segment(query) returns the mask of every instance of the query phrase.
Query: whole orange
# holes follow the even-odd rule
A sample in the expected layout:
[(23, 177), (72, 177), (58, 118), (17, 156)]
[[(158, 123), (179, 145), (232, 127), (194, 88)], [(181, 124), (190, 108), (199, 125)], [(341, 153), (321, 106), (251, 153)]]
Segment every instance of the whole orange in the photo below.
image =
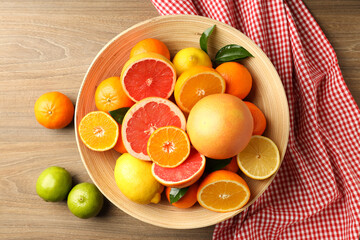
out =
[(69, 98), (65, 95), (59, 92), (50, 92), (42, 95), (38, 98), (35, 104), (34, 108), (35, 116), (38, 122), (45, 127), (51, 129), (58, 129), (63, 128), (68, 125), (72, 121), (74, 113), (74, 106)]
[(170, 60), (170, 53), (166, 45), (161, 41), (157, 39), (149, 38), (148, 38), (138, 42), (131, 50), (130, 54), (130, 58), (136, 55), (143, 53), (151, 52), (160, 54)]
[[(200, 183), (196, 182), (195, 183), (191, 185), (183, 197), (181, 198), (176, 202), (172, 203), (173, 206), (180, 208), (189, 208), (193, 206), (197, 201), (197, 192), (199, 184)], [(171, 187), (167, 187), (165, 191), (168, 201), (170, 202), (170, 195)]]
[(187, 124), (187, 131), (192, 145), (202, 154), (208, 157), (216, 159), (226, 159), (234, 156), (243, 150), (247, 145), (252, 135), (253, 125), (253, 118), (248, 108), (243, 101), (239, 98), (229, 94), (214, 94), (205, 97), (196, 103), (189, 114)]
[(120, 77), (111, 77), (102, 81), (97, 88), (95, 94), (95, 103), (98, 110), (107, 112), (110, 111), (125, 107), (131, 107), (134, 103), (125, 93), (121, 84)]
[(252, 77), (250, 73), (246, 67), (239, 63), (235, 62), (227, 62), (218, 66), (216, 69), (224, 79), (226, 82), (226, 90), (225, 92), (238, 97), (243, 100), (249, 93), (252, 87)]

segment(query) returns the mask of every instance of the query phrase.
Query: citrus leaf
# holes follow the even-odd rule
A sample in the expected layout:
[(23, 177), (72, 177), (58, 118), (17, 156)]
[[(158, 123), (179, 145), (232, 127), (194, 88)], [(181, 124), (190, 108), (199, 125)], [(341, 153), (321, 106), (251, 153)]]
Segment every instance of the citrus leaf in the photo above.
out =
[(208, 173), (222, 169), (226, 166), (231, 162), (232, 158), (222, 159), (218, 159), (206, 158), (206, 164), (205, 171)]
[(213, 25), (213, 26), (205, 30), (202, 34), (200, 38), (200, 46), (203, 51), (207, 53), (208, 53), (207, 50), (207, 45), (208, 39), (212, 33), (216, 25)]
[(124, 108), (120, 108), (112, 111), (109, 111), (109, 113), (114, 119), (116, 121), (120, 124), (122, 124), (123, 119), (125, 115), (130, 108), (128, 107), (122, 107)]
[(249, 57), (253, 57), (253, 55), (246, 50), (246, 49), (241, 46), (234, 44), (230, 44), (221, 48), (216, 54), (215, 58), (215, 62), (220, 63), (228, 62), (232, 61), (236, 61)]
[(170, 202), (171, 204), (176, 202), (180, 200), (186, 193), (189, 188), (190, 187), (185, 187), (187, 188), (171, 188), (169, 196), (170, 196)]

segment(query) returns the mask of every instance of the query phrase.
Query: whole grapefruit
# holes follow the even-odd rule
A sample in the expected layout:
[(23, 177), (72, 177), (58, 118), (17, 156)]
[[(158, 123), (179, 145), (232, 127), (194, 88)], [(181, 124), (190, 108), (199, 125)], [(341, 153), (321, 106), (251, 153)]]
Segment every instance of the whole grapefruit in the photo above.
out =
[(252, 135), (253, 123), (253, 119), (251, 113), (244, 102), (239, 98), (229, 94), (214, 94), (205, 97), (196, 103), (189, 114), (187, 124), (187, 131), (192, 145), (202, 154), (210, 158), (219, 159), (226, 159), (234, 156), (243, 150), (247, 145)]

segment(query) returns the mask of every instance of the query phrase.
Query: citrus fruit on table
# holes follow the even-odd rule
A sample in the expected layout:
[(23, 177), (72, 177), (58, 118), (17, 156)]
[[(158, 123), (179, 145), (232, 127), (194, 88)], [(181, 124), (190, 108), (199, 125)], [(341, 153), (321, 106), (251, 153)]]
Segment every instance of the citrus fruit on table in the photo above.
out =
[(115, 110), (119, 108), (128, 107), (132, 106), (134, 103), (125, 93), (121, 84), (120, 77), (111, 77), (102, 81), (96, 89), (95, 96), (95, 103), (98, 110), (107, 112)]
[(117, 142), (119, 134), (119, 130), (118, 123), (108, 114), (104, 112), (100, 111), (93, 111), (84, 116), (80, 121), (78, 129), (80, 138), (85, 145), (89, 148), (95, 151), (105, 151), (110, 149), (114, 147)]
[(172, 102), (166, 99), (155, 97), (150, 97), (140, 101), (131, 107), (127, 112), (122, 123), (122, 139), (125, 147), (128, 152), (135, 157), (144, 160), (150, 160), (147, 151), (147, 143), (150, 136), (157, 128), (168, 126), (174, 126), (185, 130), (186, 121), (184, 115), (178, 107)]
[(245, 105), (246, 104), (250, 111), (252, 115), (254, 124), (253, 131), (253, 135), (262, 135), (264, 132), (266, 128), (266, 120), (265, 116), (261, 110), (254, 104), (250, 102), (244, 101)]
[(131, 99), (136, 102), (148, 97), (154, 97), (169, 98), (173, 92), (176, 79), (176, 73), (173, 64), (165, 57), (159, 54), (149, 52), (136, 55), (128, 60), (123, 67), (121, 74), (121, 82), (125, 92), (129, 97)]
[(197, 182), (188, 187), (188, 188), (184, 196), (181, 197), (178, 201), (171, 203), (170, 200), (170, 193), (172, 188), (171, 187), (167, 187), (165, 191), (166, 195), (167, 198), (170, 204), (178, 208), (189, 208), (193, 206), (197, 201), (197, 192), (199, 184)]
[(89, 218), (94, 217), (99, 213), (102, 208), (104, 199), (102, 194), (94, 184), (84, 182), (86, 183), (80, 183), (73, 187), (68, 196), (67, 203), (69, 210), (77, 217), (85, 219)]
[(237, 210), (244, 206), (250, 198), (250, 191), (248, 186), (244, 180), (237, 174), (233, 172), (225, 170), (218, 170), (207, 175), (200, 184), (197, 194), (197, 199), (200, 205), (210, 210), (218, 212), (227, 212)]
[(236, 173), (237, 171), (238, 173), (239, 167), (237, 163), (237, 156), (234, 156), (231, 160), (229, 164), (228, 163), (225, 167), (221, 168), (224, 170), (228, 170)]
[(149, 156), (152, 161), (158, 165), (163, 167), (167, 167), (171, 168), (179, 165), (186, 160), (190, 153), (190, 142), (187, 135), (185, 131), (177, 127), (171, 126), (166, 126), (156, 129), (151, 135), (148, 141), (147, 146), (147, 151)]
[(185, 71), (195, 66), (201, 66), (212, 67), (212, 63), (210, 58), (207, 53), (200, 49), (199, 48), (189, 47), (190, 48), (185, 48), (176, 53), (176, 54), (173, 59), (173, 63), (176, 70), (177, 75), (179, 76)]
[(224, 79), (226, 82), (226, 93), (239, 97), (240, 99), (244, 99), (249, 93), (252, 87), (252, 77), (250, 73), (247, 68), (243, 65), (239, 63), (235, 62), (227, 62), (219, 65), (216, 69)]
[(132, 156), (128, 153), (124, 153), (117, 159), (114, 171), (115, 180), (118, 187), (125, 196), (134, 202), (142, 204), (157, 203), (161, 200), (161, 194), (164, 188), (160, 183), (156, 181), (151, 172), (151, 162), (143, 161)]
[(196, 66), (182, 73), (178, 79), (175, 85), (174, 95), (177, 105), (185, 112), (189, 113), (193, 106), (201, 99), (208, 95), (219, 93), (224, 93), (226, 85), (224, 80), (221, 75), (211, 68), (202, 66)]
[(277, 171), (280, 166), (280, 156), (279, 151), (275, 143), (270, 139), (263, 136), (253, 135), (247, 147), (237, 155), (237, 160), (240, 170), (246, 175), (251, 178), (259, 180), (265, 179), (271, 176)]
[(170, 60), (170, 53), (166, 45), (161, 41), (157, 39), (149, 38), (148, 38), (138, 42), (131, 50), (130, 54), (130, 58), (136, 55), (138, 55), (142, 53), (151, 52), (160, 54)]
[(35, 104), (34, 108), (35, 116), (38, 122), (45, 127), (51, 129), (58, 129), (66, 127), (72, 121), (74, 113), (74, 107), (70, 99), (65, 95), (59, 92), (50, 92), (42, 95), (38, 98)]
[(227, 94), (214, 94), (205, 97), (195, 104), (188, 117), (187, 124), (187, 131), (192, 145), (201, 153), (207, 157), (217, 159), (226, 159), (235, 156), (246, 147), (252, 135), (253, 121), (250, 111), (240, 98)]
[(180, 188), (188, 187), (197, 181), (203, 175), (205, 168), (206, 160), (204, 156), (196, 151), (196, 149), (192, 148), (189, 156), (183, 163), (178, 166), (173, 168), (168, 168), (159, 166), (153, 162), (152, 169), (152, 174), (156, 179), (159, 182), (164, 186)]
[(65, 199), (71, 189), (72, 185), (72, 178), (68, 171), (63, 168), (55, 166), (53, 166), (44, 170), (40, 175), (37, 180), (36, 187), (36, 191), (39, 196), (46, 201), (53, 202), (61, 201)]

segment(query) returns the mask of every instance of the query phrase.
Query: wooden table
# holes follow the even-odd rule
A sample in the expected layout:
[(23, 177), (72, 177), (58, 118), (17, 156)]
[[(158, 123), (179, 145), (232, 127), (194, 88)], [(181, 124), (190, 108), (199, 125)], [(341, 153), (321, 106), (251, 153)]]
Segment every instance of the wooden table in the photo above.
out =
[[(73, 124), (61, 130), (53, 130), (45, 129), (36, 122), (33, 111), (34, 102), (43, 93), (56, 90), (64, 93), (75, 102), (82, 79), (92, 60), (103, 45), (119, 33), (134, 24), (159, 15), (149, 0), (86, 1), (54, 0), (0, 0), (0, 190), (0, 239), (158, 239), (211, 239), (214, 226), (199, 229), (187, 230), (164, 229), (144, 223), (126, 214), (107, 201), (99, 216), (88, 220), (77, 219), (67, 208), (66, 202), (48, 203), (41, 200), (36, 194), (35, 185), (38, 175), (47, 167), (57, 165), (66, 168), (72, 175), (75, 183), (91, 181), (80, 159), (75, 140)], [(360, 33), (360, 0), (336, 0), (306, 0), (305, 2), (335, 48), (345, 80), (358, 105), (360, 104), (360, 53), (359, 49)]]

